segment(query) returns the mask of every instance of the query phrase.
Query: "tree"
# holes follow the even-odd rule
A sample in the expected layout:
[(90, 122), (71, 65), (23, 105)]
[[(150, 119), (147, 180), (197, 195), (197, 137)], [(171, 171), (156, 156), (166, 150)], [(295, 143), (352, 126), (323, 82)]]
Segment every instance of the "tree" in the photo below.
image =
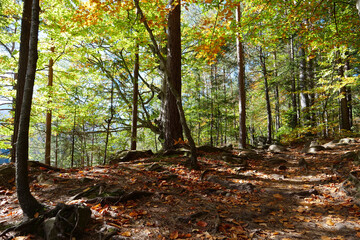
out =
[[(51, 108), (47, 110), (46, 115), (46, 131), (45, 150), (45, 163), (49, 165), (51, 164), (51, 137), (52, 117), (52, 112)], [(48, 77), (49, 97), (49, 102), (47, 103), (51, 103), (52, 92), (53, 80), (53, 65), (54, 63), (53, 58), (50, 58), (49, 62)], [(51, 47), (51, 52), (54, 52), (54, 47)]]
[(29, 48), (30, 32), (31, 24), (32, 4), (32, 0), (24, 0), (21, 27), (20, 52), (17, 79), (16, 89), (15, 110), (14, 127), (11, 144), (12, 146), (12, 157), (11, 155), (12, 162), (15, 162), (16, 156), (17, 140), (19, 128), (20, 115), (22, 102), (23, 101), (23, 97), (25, 82), (28, 60)]
[[(28, 175), (28, 163), (27, 165), (29, 146), (29, 128), (32, 99), (35, 76), (38, 56), (37, 48), (39, 23), (39, 13), (40, 9), (39, 4), (39, 0), (33, 0), (32, 7), (31, 29), (30, 33), (29, 50), (29, 55), (27, 67), (23, 97), (23, 101), (21, 107), (18, 137), (16, 155), (16, 187), (18, 200), (25, 216), (31, 218), (42, 209), (42, 206), (32, 195), (29, 188)], [(24, 15), (28, 16), (28, 10), (25, 6), (30, 0), (24, 2)], [(21, 45), (27, 43), (26, 41), (21, 43)]]
[[(241, 148), (245, 148), (246, 146), (246, 103), (245, 80), (245, 70), (244, 53), (242, 41), (240, 35), (240, 31), (239, 33), (238, 31), (236, 41), (237, 39), (237, 48), (238, 70), (238, 78), (239, 100), (239, 125), (240, 123), (239, 132), (239, 147)], [(241, 26), (241, 7), (240, 2), (237, 8), (237, 12), (236, 10), (237, 15), (236, 20), (238, 24), (239, 30)]]
[[(170, 82), (173, 86), (175, 91), (181, 96), (181, 29), (180, 23), (181, 9), (180, 0), (169, 0), (170, 11), (169, 11), (167, 27), (167, 64), (166, 68), (168, 69), (167, 73), (165, 77), (169, 79), (164, 83)], [(164, 96), (163, 100), (164, 102), (164, 124), (163, 122), (164, 130), (164, 149), (170, 149), (174, 147), (175, 140), (183, 139), (182, 128), (180, 120), (180, 115), (178, 109), (176, 105), (176, 99), (174, 95), (168, 85), (166, 84)]]
[[(191, 134), (190, 130), (187, 124), (184, 111), (182, 105), (181, 94), (177, 91), (176, 87), (172, 81), (167, 77), (165, 77), (168, 88), (172, 94), (175, 98), (176, 106), (179, 113), (180, 121), (182, 127), (188, 140), (190, 146), (191, 152), (191, 156), (189, 159), (188, 164), (190, 168), (197, 169), (199, 168), (197, 160), (196, 146)], [(148, 24), (140, 7), (138, 0), (134, 0), (135, 5), (146, 29), (150, 36), (150, 38), (153, 44), (155, 54), (159, 57), (161, 63), (165, 66), (166, 76), (171, 76), (170, 69), (173, 65), (176, 66), (176, 63), (168, 64), (164, 57), (159, 49), (158, 45), (151, 29)], [(172, 30), (179, 31), (180, 23), (180, 0), (175, 3), (175, 6), (171, 6), (169, 16), (172, 15), (172, 20), (170, 21), (175, 21), (172, 26), (178, 28)], [(169, 46), (168, 51), (172, 52), (173, 51), (177, 51), (178, 46), (173, 44)], [(179, 41), (175, 36), (173, 41)], [(180, 38), (182, 33), (178, 32), (176, 35), (180, 34)], [(179, 61), (179, 59), (181, 55), (176, 57)], [(181, 70), (180, 72), (180, 78), (181, 76)], [(175, 11), (175, 13), (171, 12)], [(181, 43), (180, 48), (181, 50)], [(169, 37), (171, 39), (173, 38)]]

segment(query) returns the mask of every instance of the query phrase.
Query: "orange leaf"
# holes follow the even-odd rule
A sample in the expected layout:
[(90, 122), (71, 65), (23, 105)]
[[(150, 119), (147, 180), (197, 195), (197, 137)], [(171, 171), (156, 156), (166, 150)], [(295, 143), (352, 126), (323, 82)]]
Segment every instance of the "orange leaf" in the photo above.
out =
[(283, 198), (284, 197), (280, 194), (274, 194), (273, 197), (279, 200), (282, 200)]
[(34, 214), (34, 218), (38, 218), (39, 216), (39, 212), (37, 212)]
[(209, 224), (203, 221), (198, 221), (197, 224), (197, 226), (204, 227), (205, 227)]
[(170, 234), (170, 239), (177, 239), (179, 235), (178, 231), (175, 231)]

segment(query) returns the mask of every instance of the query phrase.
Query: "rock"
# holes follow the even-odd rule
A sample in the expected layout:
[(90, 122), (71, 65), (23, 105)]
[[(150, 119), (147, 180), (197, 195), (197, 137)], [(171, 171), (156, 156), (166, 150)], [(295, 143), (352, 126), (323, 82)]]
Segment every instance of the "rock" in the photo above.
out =
[(281, 158), (280, 158), (275, 157), (271, 158), (266, 161), (266, 165), (271, 166), (279, 166), (287, 164), (287, 161), (286, 160)]
[(233, 156), (232, 154), (228, 153), (224, 153), (222, 156), (222, 160), (224, 160), (226, 162), (233, 164), (238, 164), (243, 166), (247, 166), (247, 160), (241, 157), (237, 156)]
[(316, 153), (320, 151), (325, 150), (325, 147), (324, 147), (320, 145), (316, 145), (318, 146), (306, 147), (301, 150), (301, 153)]
[(75, 236), (85, 230), (91, 218), (91, 212), (90, 208), (82, 206), (72, 205), (68, 206), (64, 205), (56, 215), (57, 216), (47, 219), (43, 222), (43, 228), (45, 236), (47, 240), (51, 240), (68, 239), (67, 236), (71, 235)]
[(13, 183), (10, 184), (11, 180), (15, 178), (15, 168), (13, 164), (2, 164), (4, 165), (0, 165), (0, 186), (11, 187), (13, 186)]
[(13, 164), (2, 164), (4, 165), (0, 165), (0, 178), (3, 178), (5, 180), (10, 180), (10, 179), (15, 177), (15, 168)]
[(225, 145), (219, 148), (225, 151), (232, 151), (233, 149), (233, 145), (232, 144), (229, 144)]
[(349, 144), (356, 143), (357, 141), (353, 138), (342, 138), (344, 139), (340, 139), (339, 144), (346, 144), (344, 145)]
[(152, 151), (150, 150), (139, 151), (137, 150), (128, 150), (130, 151), (124, 150), (126, 151), (122, 151), (111, 156), (110, 157), (110, 164), (114, 164), (120, 162), (127, 162), (132, 161), (137, 159), (149, 157), (154, 155)]
[(161, 172), (165, 170), (162, 166), (156, 163), (155, 163), (151, 165), (150, 165), (147, 170), (150, 171), (152, 171)]
[(325, 149), (330, 149), (336, 147), (339, 142), (339, 140), (334, 140), (332, 141), (331, 141), (327, 143), (322, 145)]
[(261, 155), (260, 155), (254, 150), (249, 149), (245, 149), (245, 150), (240, 151), (238, 155), (238, 157), (240, 157), (247, 160), (252, 159), (261, 159)]
[(279, 153), (287, 150), (286, 149), (284, 146), (273, 144), (274, 145), (270, 145), (268, 149), (269, 152), (275, 153)]
[(176, 149), (171, 149), (167, 150), (162, 153), (163, 156), (180, 155), (186, 155), (186, 156), (190, 155), (190, 150), (186, 148), (174, 148)]
[(224, 152), (228, 151), (223, 148), (219, 148), (207, 145), (204, 145), (196, 148), (198, 149), (196, 150), (208, 153), (220, 152)]

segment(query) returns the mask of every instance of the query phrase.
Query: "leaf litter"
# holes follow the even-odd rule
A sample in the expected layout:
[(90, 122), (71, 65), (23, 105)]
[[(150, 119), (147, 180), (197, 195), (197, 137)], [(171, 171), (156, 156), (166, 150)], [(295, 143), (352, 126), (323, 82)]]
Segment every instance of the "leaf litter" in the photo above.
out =
[[(350, 172), (356, 175), (360, 169), (351, 159), (344, 159), (342, 168), (335, 168), (344, 154), (359, 148), (359, 142), (325, 151), (314, 154), (301, 154), (298, 146), (291, 147), (284, 153), (270, 153), (258, 150), (259, 157), (247, 159), (247, 166), (239, 168), (238, 164), (225, 162), (221, 158), (221, 153), (203, 153), (199, 160), (201, 170), (188, 170), (184, 165), (187, 158), (181, 155), (167, 157), (147, 158), (113, 165), (89, 167), (56, 171), (33, 167), (30, 170), (31, 189), (36, 198), (45, 205), (54, 206), (60, 202), (68, 204), (83, 204), (91, 208), (93, 219), (80, 239), (304, 239), (360, 239), (360, 210), (358, 202), (350, 190), (348, 178)], [(7, 185), (0, 188), (0, 231), (21, 221), (22, 213), (17, 201), (15, 188)], [(297, 163), (304, 160), (310, 165), (305, 170)], [(232, 156), (240, 155), (239, 151), (233, 150)], [(26, 239), (38, 239), (30, 235)]]

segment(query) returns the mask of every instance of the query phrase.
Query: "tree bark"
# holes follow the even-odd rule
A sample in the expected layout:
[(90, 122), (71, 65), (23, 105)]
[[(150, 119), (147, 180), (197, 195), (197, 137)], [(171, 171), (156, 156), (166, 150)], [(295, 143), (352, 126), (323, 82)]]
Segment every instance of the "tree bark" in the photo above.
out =
[(23, 100), (21, 108), (19, 127), (16, 156), (16, 184), (17, 196), (24, 215), (32, 219), (36, 213), (40, 211), (43, 207), (32, 195), (30, 191), (28, 177), (28, 167), (29, 137), (30, 114), (31, 112), (32, 99), (36, 69), (38, 56), (37, 49), (38, 38), (39, 18), (39, 13), (40, 9), (39, 4), (39, 0), (33, 0), (32, 8), (31, 31), (29, 45), (29, 57), (27, 67), (24, 90)]
[[(238, 33), (236, 40), (237, 44), (237, 56), (238, 72), (238, 76), (239, 98), (239, 148), (245, 148), (246, 146), (246, 134), (247, 136), (246, 129), (246, 103), (245, 80), (245, 61), (243, 47), (240, 34)], [(237, 7), (236, 16), (236, 20), (239, 28), (241, 25), (241, 9), (240, 2)]]
[(110, 133), (111, 123), (113, 119), (114, 115), (113, 99), (114, 97), (114, 83), (112, 80), (111, 85), (111, 89), (110, 106), (110, 115), (109, 119), (106, 120), (107, 125), (106, 128), (106, 133), (105, 146), (103, 162), (104, 166), (106, 164), (107, 156), (107, 152), (109, 139)]
[[(279, 89), (278, 82), (276, 82), (275, 85), (275, 90), (274, 88), (275, 96), (275, 126), (276, 132), (280, 129), (281, 125), (280, 124), (280, 104)], [(278, 77), (277, 66), (277, 55), (275, 51), (274, 54), (274, 77), (276, 78)]]
[(305, 50), (303, 46), (301, 46), (299, 52), (300, 61), (299, 70), (299, 75), (300, 95), (300, 102), (301, 112), (303, 113), (303, 117), (302, 118), (304, 122), (304, 124), (306, 127), (309, 123), (310, 118), (309, 111), (309, 97), (307, 92), (308, 88), (307, 84), (307, 73), (306, 68), (307, 70), (306, 61)]
[[(168, 78), (166, 82), (170, 82), (174, 86), (174, 90), (181, 96), (181, 40), (180, 17), (181, 13), (180, 2), (179, 0), (169, 0), (168, 4), (171, 8), (168, 16), (167, 31), (168, 39), (167, 46), (168, 50), (167, 61), (167, 68), (169, 73), (166, 77)], [(165, 114), (164, 131), (165, 135), (164, 144), (165, 149), (170, 149), (174, 147), (174, 141), (179, 139), (183, 139), (182, 128), (180, 120), (180, 115), (178, 110), (176, 106), (176, 99), (168, 85), (166, 93), (164, 100), (165, 100)]]
[(19, 128), (20, 115), (25, 83), (27, 64), (28, 64), (29, 46), (30, 34), (31, 24), (32, 4), (32, 0), (24, 0), (22, 17), (21, 26), (20, 48), (19, 59), (19, 64), (17, 78), (16, 89), (15, 112), (14, 123), (14, 127), (11, 144), (12, 146), (11, 157), (11, 161), (15, 163), (16, 156), (17, 140)]
[(138, 51), (139, 49), (139, 45), (137, 45), (136, 48), (135, 58), (134, 71), (134, 75), (133, 82), (134, 80), (133, 92), (132, 117), (131, 136), (131, 150), (136, 150), (137, 146), (137, 129), (138, 109), (138, 96), (139, 92), (138, 88), (139, 68), (139, 55)]
[[(51, 134), (52, 116), (52, 112), (51, 108), (47, 110), (46, 117), (46, 130), (45, 149), (45, 164), (50, 165), (51, 165)], [(49, 97), (48, 104), (52, 103), (51, 102), (52, 95), (53, 77), (53, 65), (54, 63), (52, 58), (50, 58), (49, 62), (48, 79)], [(54, 47), (51, 47), (51, 52), (54, 52)]]
[(297, 103), (296, 84), (295, 71), (294, 67), (295, 61), (295, 56), (294, 49), (293, 36), (291, 36), (289, 45), (290, 51), (289, 51), (291, 75), (291, 104), (292, 108), (291, 115), (290, 123), (290, 127), (294, 129), (297, 125), (298, 124), (297, 107)]
[[(340, 93), (339, 93), (341, 98), (340, 99), (340, 129), (348, 130), (349, 131), (351, 130), (349, 112), (348, 102), (347, 91), (347, 87), (346, 85), (340, 88)], [(342, 79), (344, 76), (344, 67), (345, 66), (341, 65), (341, 61), (340, 54), (336, 54), (338, 55), (338, 61), (337, 59), (338, 65), (339, 65), (338, 72), (339, 81), (342, 81)]]
[(265, 94), (266, 103), (267, 115), (267, 130), (268, 134), (267, 138), (267, 142), (269, 145), (272, 141), (272, 117), (270, 99), (269, 92), (268, 81), (267, 77), (268, 77), (266, 65), (266, 59), (262, 49), (262, 47), (260, 47), (260, 60), (262, 68), (264, 78)]

